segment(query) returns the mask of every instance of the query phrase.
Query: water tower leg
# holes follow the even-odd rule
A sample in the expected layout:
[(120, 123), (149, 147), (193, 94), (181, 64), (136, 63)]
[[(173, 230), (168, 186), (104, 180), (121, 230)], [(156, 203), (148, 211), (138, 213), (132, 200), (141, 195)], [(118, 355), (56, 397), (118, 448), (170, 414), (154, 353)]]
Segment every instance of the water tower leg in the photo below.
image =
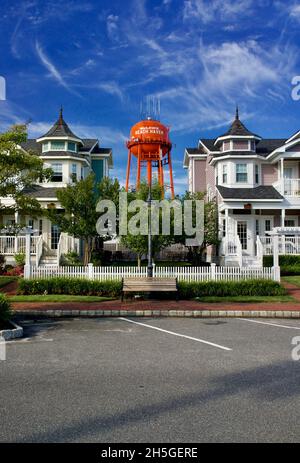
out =
[(170, 171), (170, 182), (171, 194), (173, 200), (175, 196), (174, 188), (173, 173), (171, 157), (170, 150), (168, 153), (169, 173)]
[(150, 161), (152, 160), (148, 161), (148, 184), (151, 188), (152, 182), (152, 161)]
[(129, 149), (128, 156), (127, 172), (126, 179), (126, 190), (128, 193), (129, 186), (130, 176), (131, 160), (131, 152)]
[(138, 148), (138, 158), (137, 175), (137, 180), (136, 185), (137, 191), (140, 187), (141, 175), (141, 160), (140, 149), (140, 145)]

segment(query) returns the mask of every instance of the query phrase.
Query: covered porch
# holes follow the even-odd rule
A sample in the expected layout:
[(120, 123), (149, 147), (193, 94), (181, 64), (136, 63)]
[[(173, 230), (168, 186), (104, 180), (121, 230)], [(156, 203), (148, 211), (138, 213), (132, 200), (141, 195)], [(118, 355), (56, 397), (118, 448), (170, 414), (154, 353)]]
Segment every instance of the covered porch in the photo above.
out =
[(263, 265), (263, 256), (273, 254), (274, 246), (273, 238), (271, 234), (274, 230), (279, 230), (278, 243), (278, 249), (279, 255), (289, 254), (300, 255), (300, 209), (289, 210), (285, 209), (255, 209), (247, 205), (242, 209), (225, 209), (221, 215), (220, 220), (220, 258), (221, 264), (232, 266), (236, 265), (243, 266), (253, 266), (257, 267)]

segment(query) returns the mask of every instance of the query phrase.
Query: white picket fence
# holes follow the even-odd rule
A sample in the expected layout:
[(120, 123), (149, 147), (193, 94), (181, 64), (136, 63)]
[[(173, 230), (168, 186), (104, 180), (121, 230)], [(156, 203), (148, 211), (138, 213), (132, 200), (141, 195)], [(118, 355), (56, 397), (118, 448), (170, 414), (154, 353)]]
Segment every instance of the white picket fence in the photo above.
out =
[[(153, 276), (159, 278), (176, 278), (180, 281), (235, 281), (249, 279), (263, 279), (280, 281), (280, 268), (264, 268), (230, 267), (219, 267), (213, 264), (211, 267), (162, 267), (154, 266)], [(91, 264), (87, 266), (32, 266), (24, 276), (28, 278), (35, 279), (57, 277), (78, 278), (104, 281), (105, 280), (119, 280), (125, 277), (147, 277), (147, 267), (96, 267)]]

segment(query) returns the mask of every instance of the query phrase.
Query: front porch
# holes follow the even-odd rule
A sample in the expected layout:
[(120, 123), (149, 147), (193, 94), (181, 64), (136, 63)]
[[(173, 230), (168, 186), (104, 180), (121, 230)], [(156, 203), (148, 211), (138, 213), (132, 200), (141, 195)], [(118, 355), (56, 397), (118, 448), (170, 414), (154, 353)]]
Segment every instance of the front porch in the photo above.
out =
[[(59, 265), (63, 255), (73, 252), (79, 253), (80, 249), (79, 240), (64, 233), (59, 233), (58, 239), (57, 243), (52, 240), (53, 244), (53, 247), (49, 246), (49, 238), (47, 235), (46, 240), (44, 234), (37, 236), (33, 234), (30, 238), (30, 255), (31, 263), (38, 266), (48, 264)], [(4, 256), (6, 263), (11, 264), (15, 262), (14, 256), (17, 254), (25, 254), (26, 250), (26, 237), (23, 235), (18, 236), (8, 235), (0, 235), (0, 255)]]
[(221, 220), (220, 226), (221, 234), (220, 238), (221, 242), (219, 253), (221, 265), (242, 267), (246, 266), (259, 267), (263, 266), (263, 257), (267, 255), (273, 255), (274, 249), (274, 238), (272, 234), (275, 230), (279, 238), (276, 241), (279, 255), (300, 255), (300, 210), (254, 210), (251, 208), (243, 210), (239, 209), (234, 210), (226, 209)]

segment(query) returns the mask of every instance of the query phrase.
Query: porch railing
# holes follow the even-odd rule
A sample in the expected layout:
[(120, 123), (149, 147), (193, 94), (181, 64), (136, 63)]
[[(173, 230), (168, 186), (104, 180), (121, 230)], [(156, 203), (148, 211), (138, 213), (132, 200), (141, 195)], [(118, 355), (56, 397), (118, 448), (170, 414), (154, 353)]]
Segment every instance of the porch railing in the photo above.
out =
[[(19, 253), (25, 253), (26, 247), (26, 240), (25, 236), (0, 236), (0, 254), (5, 256), (9, 255), (13, 255)], [(31, 236), (31, 254), (36, 256), (36, 248), (37, 242), (39, 238), (38, 236)]]
[[(300, 236), (291, 237), (285, 236), (278, 236), (279, 252), (280, 255), (300, 255)], [(260, 239), (263, 249), (263, 255), (273, 255), (273, 237), (269, 236), (261, 236)]]
[(238, 236), (229, 236), (231, 235), (227, 236), (222, 239), (220, 251), (223, 256), (230, 258), (235, 257), (237, 262), (240, 267), (244, 266), (243, 265), (242, 247), (241, 242)]

